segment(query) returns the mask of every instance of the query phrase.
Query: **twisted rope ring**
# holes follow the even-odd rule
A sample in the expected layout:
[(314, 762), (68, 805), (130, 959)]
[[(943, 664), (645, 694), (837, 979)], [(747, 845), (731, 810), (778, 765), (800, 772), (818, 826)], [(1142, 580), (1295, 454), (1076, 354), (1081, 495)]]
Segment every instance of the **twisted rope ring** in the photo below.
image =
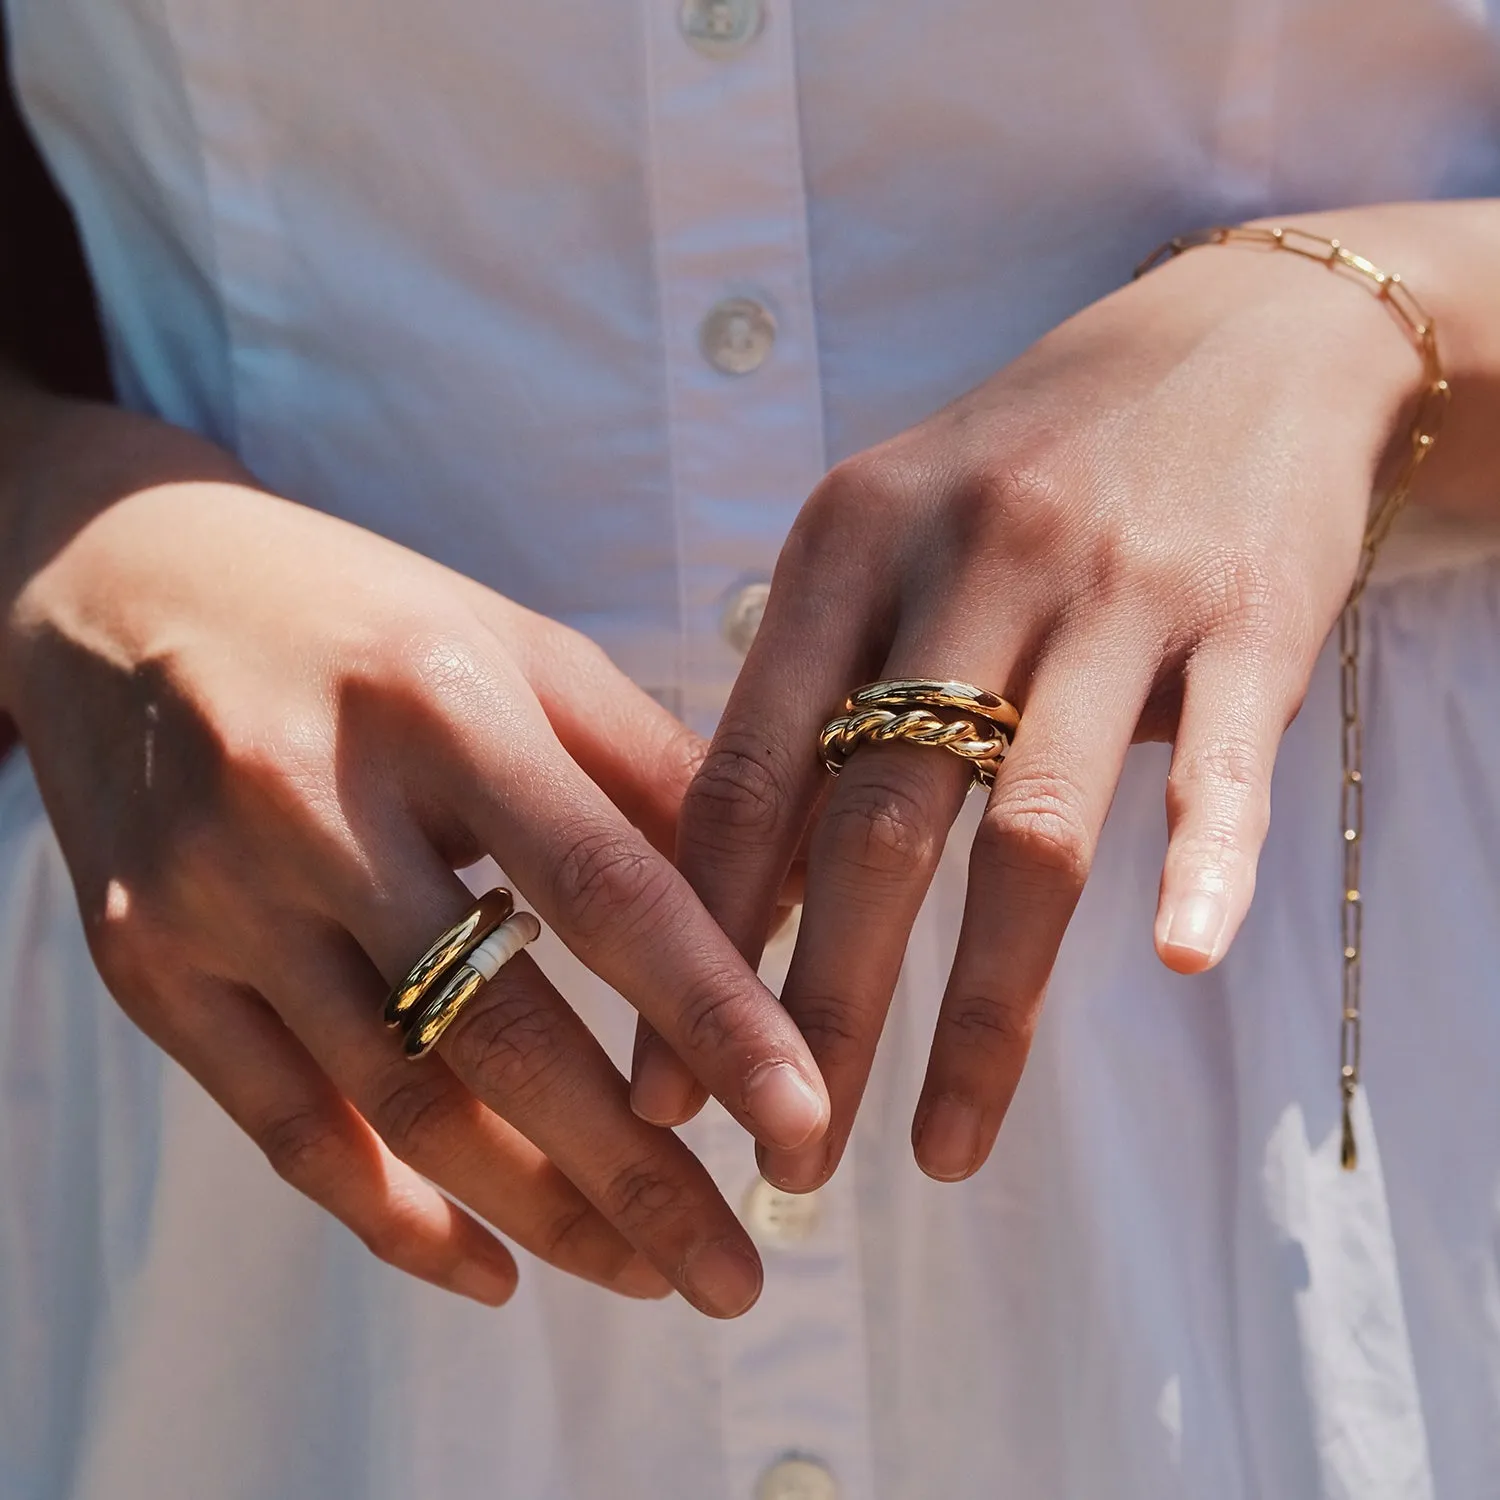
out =
[(946, 719), (927, 709), (896, 710), (870, 707), (851, 712), (831, 720), (819, 735), (819, 746), (826, 769), (838, 775), (849, 755), (863, 743), (890, 743), (898, 741), (941, 748), (971, 763), (975, 785), (991, 786), (997, 769), (1009, 746), (1009, 736), (1003, 728), (978, 715)]

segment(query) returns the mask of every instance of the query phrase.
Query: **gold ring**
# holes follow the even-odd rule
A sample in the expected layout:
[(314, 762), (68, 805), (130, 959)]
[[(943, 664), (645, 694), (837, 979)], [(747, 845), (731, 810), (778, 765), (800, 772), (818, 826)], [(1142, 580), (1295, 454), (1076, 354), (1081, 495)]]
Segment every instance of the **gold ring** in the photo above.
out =
[(884, 680), (858, 689), (845, 702), (844, 713), (825, 724), (818, 741), (825, 768), (838, 775), (850, 754), (862, 744), (903, 742), (946, 750), (970, 763), (974, 786), (991, 786), (1020, 720), (1020, 713), (1005, 698), (966, 683), (939, 679)]
[(1020, 724), (1020, 712), (1005, 698), (964, 682), (932, 679), (899, 679), (877, 682), (861, 688), (851, 695), (846, 705), (848, 711), (861, 707), (949, 709), (982, 717), (1011, 735)]
[(483, 941), (514, 912), (514, 898), (509, 890), (497, 887), (479, 898), (462, 919), (444, 932), (412, 967), (403, 980), (390, 994), (384, 1010), (385, 1024), (392, 1028), (408, 1025), (416, 1008), (468, 949)]
[(437, 995), (414, 1019), (405, 1036), (404, 1049), (408, 1059), (418, 1060), (429, 1052), (477, 992), (526, 946), (541, 934), (541, 924), (533, 913), (522, 911), (509, 916), (489, 936), (467, 953), (463, 962)]

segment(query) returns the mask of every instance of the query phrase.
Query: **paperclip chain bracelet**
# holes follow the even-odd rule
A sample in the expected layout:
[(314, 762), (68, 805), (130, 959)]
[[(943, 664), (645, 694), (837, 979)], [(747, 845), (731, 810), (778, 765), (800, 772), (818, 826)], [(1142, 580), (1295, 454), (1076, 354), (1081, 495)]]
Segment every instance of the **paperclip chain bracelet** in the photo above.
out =
[(1354, 1170), (1359, 1160), (1353, 1125), (1353, 1105), (1361, 1079), (1363, 915), (1361, 852), (1364, 835), (1363, 725), (1360, 695), (1362, 625), (1360, 604), (1380, 547), (1411, 490), (1418, 470), (1434, 445), (1451, 392), (1439, 358), (1434, 322), (1397, 274), (1386, 272), (1338, 242), (1293, 227), (1221, 226), (1173, 239), (1160, 247), (1135, 270), (1136, 277), (1196, 247), (1247, 244), (1290, 253), (1360, 277), (1401, 321), (1420, 353), (1424, 385), (1411, 426), (1408, 445), (1392, 481), (1372, 505), (1353, 582), (1338, 624), (1340, 676), (1342, 782), (1340, 803), (1343, 877), (1341, 900), (1342, 976), (1340, 1043), (1341, 1136), (1340, 1159), (1344, 1170)]

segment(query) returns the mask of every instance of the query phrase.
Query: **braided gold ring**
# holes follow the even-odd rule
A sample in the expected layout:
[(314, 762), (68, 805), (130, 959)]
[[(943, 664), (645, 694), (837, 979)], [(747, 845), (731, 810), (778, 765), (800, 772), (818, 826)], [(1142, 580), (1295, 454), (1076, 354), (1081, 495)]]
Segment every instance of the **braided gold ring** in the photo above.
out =
[(1020, 720), (1020, 714), (1005, 698), (965, 683), (935, 679), (903, 679), (877, 682), (858, 689), (844, 702), (845, 713), (829, 721), (819, 735), (819, 749), (826, 769), (838, 775), (850, 754), (862, 744), (903, 742), (944, 749), (970, 763), (974, 785), (990, 787)]

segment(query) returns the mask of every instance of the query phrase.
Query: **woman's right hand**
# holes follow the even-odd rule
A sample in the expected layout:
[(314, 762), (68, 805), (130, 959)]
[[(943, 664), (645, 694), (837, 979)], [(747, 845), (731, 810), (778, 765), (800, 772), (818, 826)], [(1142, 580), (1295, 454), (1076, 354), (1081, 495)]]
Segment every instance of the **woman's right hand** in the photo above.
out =
[(786, 1150), (816, 1138), (828, 1123), (827, 1095), (801, 1036), (663, 855), (702, 745), (582, 637), (388, 541), (260, 491), (225, 456), (183, 433), (126, 414), (17, 396), (0, 422), (13, 438), (0, 480), (0, 700), (16, 717), (76, 885), (95, 960), (125, 1011), (200, 1080), (286, 1177), (396, 1266), (492, 1305), (510, 1296), (517, 1268), (505, 1247), (432, 1184), (553, 1265), (634, 1296), (664, 1295), (670, 1282), (704, 1312), (729, 1317), (753, 1303), (761, 1278), (754, 1248), (700, 1163), (674, 1135), (633, 1115), (624, 1079), (532, 960), (521, 954), (471, 1003), (432, 1057), (412, 1065), (381, 1021), (387, 989), (472, 899), (453, 871), (489, 853), (578, 957), (627, 998), (758, 1140)]

